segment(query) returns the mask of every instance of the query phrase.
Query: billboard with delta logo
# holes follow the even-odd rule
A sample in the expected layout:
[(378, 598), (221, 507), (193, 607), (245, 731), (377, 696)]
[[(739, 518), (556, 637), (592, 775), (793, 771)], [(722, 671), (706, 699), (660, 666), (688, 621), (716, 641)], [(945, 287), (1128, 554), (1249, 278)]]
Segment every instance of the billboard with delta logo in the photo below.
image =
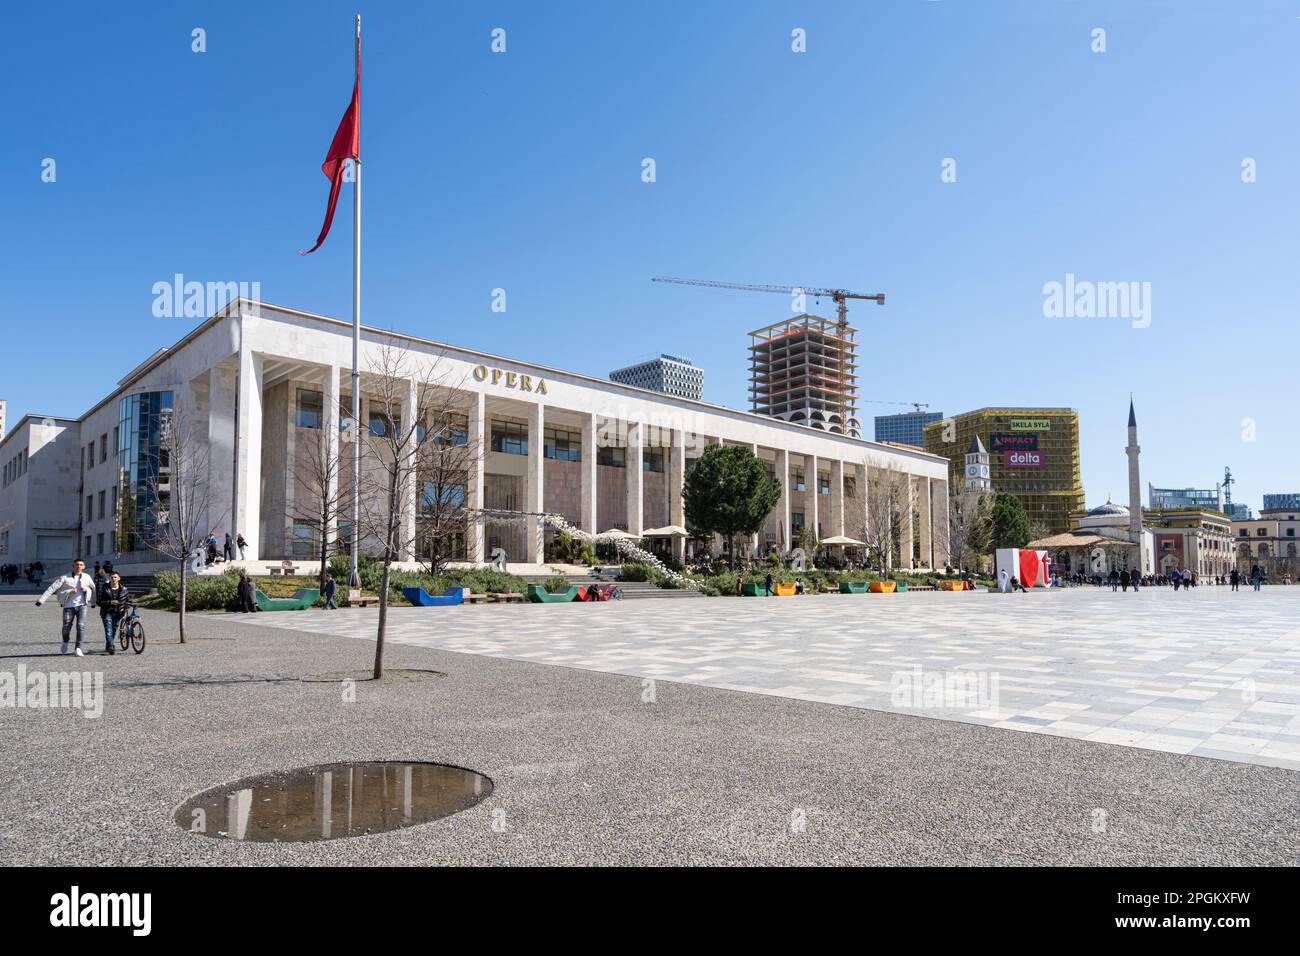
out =
[(1036, 450), (1015, 450), (1004, 452), (1003, 462), (1006, 467), (1013, 468), (1043, 468), (1045, 460), (1043, 453)]

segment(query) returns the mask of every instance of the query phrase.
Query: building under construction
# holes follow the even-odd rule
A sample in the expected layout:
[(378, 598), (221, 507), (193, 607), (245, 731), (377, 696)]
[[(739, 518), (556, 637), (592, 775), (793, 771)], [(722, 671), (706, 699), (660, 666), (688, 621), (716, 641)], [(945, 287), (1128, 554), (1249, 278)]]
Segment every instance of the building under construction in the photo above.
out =
[(751, 332), (750, 358), (751, 364), (750, 401), (754, 412), (840, 434), (860, 438), (861, 428), (857, 417), (856, 354), (855, 330), (838, 321), (803, 313), (788, 320)]

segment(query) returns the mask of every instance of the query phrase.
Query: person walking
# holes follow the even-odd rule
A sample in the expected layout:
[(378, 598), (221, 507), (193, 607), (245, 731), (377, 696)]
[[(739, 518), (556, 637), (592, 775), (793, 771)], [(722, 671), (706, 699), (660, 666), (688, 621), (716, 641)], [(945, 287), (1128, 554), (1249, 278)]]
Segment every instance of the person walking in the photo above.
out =
[[(323, 593), (326, 600), (324, 607), (325, 610), (337, 609), (334, 598), (336, 593), (337, 585), (332, 573), (326, 572), (324, 583), (324, 589)], [(593, 584), (592, 589), (595, 596), (589, 599), (599, 600), (599, 592)]]
[(115, 654), (115, 636), (129, 607), (131, 596), (129, 589), (123, 584), (119, 573), (112, 570), (107, 581), (97, 589), (97, 599), (106, 642), (106, 652), (110, 655)]
[(238, 549), (240, 561), (246, 561), (246, 551), (247, 543), (242, 533), (238, 533), (236, 537), (236, 545)]
[(1003, 593), (1007, 593), (1010, 579), (1009, 575), (1006, 569), (1004, 568), (999, 571), (999, 591)]
[(69, 654), (69, 638), (74, 627), (76, 632), (75, 656), (84, 656), (82, 649), (86, 610), (88, 606), (94, 606), (97, 601), (93, 578), (85, 572), (85, 562), (79, 558), (74, 561), (72, 574), (58, 577), (35, 603), (38, 608), (53, 594), (63, 608), (61, 654)]
[(1235, 568), (1230, 572), (1229, 579), (1231, 587), (1231, 591), (1238, 591), (1241, 576), (1238, 569)]
[(773, 585), (774, 581), (772, 573), (768, 572), (765, 577), (764, 582), (764, 590), (765, 596), (772, 596), (774, 593)]
[(1251, 568), (1251, 579), (1253, 590), (1257, 592), (1261, 590), (1261, 586), (1263, 574), (1261, 569), (1257, 564)]
[(234, 554), (234, 543), (231, 535), (228, 531), (224, 536), (223, 551), (223, 558), (227, 563), (233, 560)]
[(1119, 573), (1119, 581), (1121, 588), (1124, 593), (1127, 593), (1130, 583), (1130, 575), (1129, 570), (1125, 569)]
[(1112, 568), (1109, 575), (1109, 582), (1113, 593), (1118, 590), (1120, 579), (1118, 571)]

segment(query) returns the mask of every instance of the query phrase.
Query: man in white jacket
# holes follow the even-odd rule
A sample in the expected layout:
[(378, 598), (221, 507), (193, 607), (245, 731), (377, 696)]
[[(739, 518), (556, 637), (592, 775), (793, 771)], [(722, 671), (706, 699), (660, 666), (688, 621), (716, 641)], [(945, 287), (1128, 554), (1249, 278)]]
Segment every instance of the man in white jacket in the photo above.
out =
[(74, 563), (72, 574), (58, 577), (35, 603), (39, 608), (52, 594), (56, 597), (63, 609), (61, 654), (69, 654), (69, 638), (74, 624), (76, 631), (75, 656), (84, 656), (82, 649), (86, 608), (95, 606), (97, 598), (94, 579), (85, 573), (85, 562), (78, 559)]

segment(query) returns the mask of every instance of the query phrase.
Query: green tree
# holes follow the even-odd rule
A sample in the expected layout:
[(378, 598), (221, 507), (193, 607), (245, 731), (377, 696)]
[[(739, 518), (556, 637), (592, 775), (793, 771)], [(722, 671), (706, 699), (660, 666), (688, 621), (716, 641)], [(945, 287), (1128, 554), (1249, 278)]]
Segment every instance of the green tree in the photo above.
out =
[(993, 550), (1001, 548), (1024, 548), (1030, 540), (1029, 521), (1026, 511), (1020, 501), (1014, 495), (1004, 492), (996, 492), (990, 516), (990, 545)]
[(729, 541), (733, 565), (736, 553), (735, 540), (737, 536), (757, 534), (761, 531), (768, 516), (780, 498), (780, 485), (768, 476), (765, 464), (747, 447), (735, 445), (708, 447), (692, 466), (685, 477), (683, 499), (686, 522), (697, 532), (720, 534)]

